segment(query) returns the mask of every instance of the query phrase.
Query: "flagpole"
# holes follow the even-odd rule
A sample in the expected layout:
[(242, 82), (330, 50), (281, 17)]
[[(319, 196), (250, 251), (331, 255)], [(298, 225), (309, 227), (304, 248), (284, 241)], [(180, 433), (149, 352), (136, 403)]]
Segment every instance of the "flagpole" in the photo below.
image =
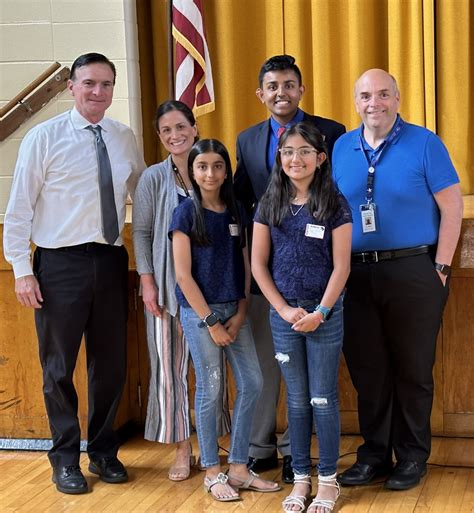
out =
[(167, 4), (168, 8), (168, 78), (169, 98), (175, 99), (175, 94), (174, 71), (174, 62), (173, 39), (172, 31), (173, 13), (173, 0), (168, 0)]

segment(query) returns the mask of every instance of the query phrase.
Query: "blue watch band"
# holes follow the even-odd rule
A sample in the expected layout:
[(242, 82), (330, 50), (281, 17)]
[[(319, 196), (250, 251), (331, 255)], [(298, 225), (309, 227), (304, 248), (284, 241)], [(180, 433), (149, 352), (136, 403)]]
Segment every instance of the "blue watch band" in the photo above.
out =
[(317, 312), (321, 312), (323, 316), (323, 322), (327, 320), (330, 316), (331, 312), (331, 308), (328, 308), (320, 304), (318, 304), (315, 309), (314, 311)]

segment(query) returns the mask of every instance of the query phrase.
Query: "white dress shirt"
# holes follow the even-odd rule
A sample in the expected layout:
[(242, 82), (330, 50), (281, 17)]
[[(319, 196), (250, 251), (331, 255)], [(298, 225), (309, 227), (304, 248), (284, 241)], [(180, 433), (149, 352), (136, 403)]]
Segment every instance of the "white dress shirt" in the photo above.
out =
[[(15, 169), (12, 187), (4, 221), (4, 252), (6, 260), (13, 265), (15, 278), (33, 274), (30, 259), (30, 240), (39, 247), (56, 248), (76, 245), (88, 242), (107, 243), (102, 235), (99, 185), (98, 180), (98, 165), (93, 132), (85, 128), (91, 125), (75, 108), (36, 126), (27, 133), (21, 144)], [(120, 233), (124, 227), (127, 192), (133, 193), (139, 177), (146, 166), (137, 146), (134, 135), (129, 127), (108, 118), (104, 118), (98, 123), (102, 128), (102, 134), (110, 157), (119, 228)], [(122, 245), (124, 241), (120, 235), (115, 244)]]

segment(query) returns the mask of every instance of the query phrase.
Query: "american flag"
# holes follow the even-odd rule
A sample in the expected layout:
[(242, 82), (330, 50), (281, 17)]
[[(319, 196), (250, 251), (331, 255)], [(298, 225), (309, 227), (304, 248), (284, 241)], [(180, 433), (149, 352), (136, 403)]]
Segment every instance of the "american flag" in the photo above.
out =
[(176, 61), (175, 97), (189, 106), (197, 116), (213, 111), (215, 107), (211, 64), (205, 34), (202, 5), (201, 0), (173, 0), (172, 7), (172, 33), (176, 43), (175, 57)]

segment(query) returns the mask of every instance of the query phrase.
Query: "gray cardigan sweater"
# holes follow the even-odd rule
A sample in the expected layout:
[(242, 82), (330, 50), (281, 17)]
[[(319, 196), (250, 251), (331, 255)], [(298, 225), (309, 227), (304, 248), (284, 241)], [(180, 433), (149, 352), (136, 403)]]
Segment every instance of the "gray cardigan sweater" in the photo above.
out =
[(139, 275), (149, 273), (153, 274), (158, 288), (158, 304), (165, 307), (172, 316), (177, 316), (177, 302), (175, 292), (176, 283), (171, 242), (168, 238), (168, 228), (171, 222), (173, 212), (178, 203), (178, 195), (171, 163), (171, 156), (164, 161), (147, 168), (143, 173), (139, 181), (134, 195), (132, 225), (133, 240), (137, 269)]

